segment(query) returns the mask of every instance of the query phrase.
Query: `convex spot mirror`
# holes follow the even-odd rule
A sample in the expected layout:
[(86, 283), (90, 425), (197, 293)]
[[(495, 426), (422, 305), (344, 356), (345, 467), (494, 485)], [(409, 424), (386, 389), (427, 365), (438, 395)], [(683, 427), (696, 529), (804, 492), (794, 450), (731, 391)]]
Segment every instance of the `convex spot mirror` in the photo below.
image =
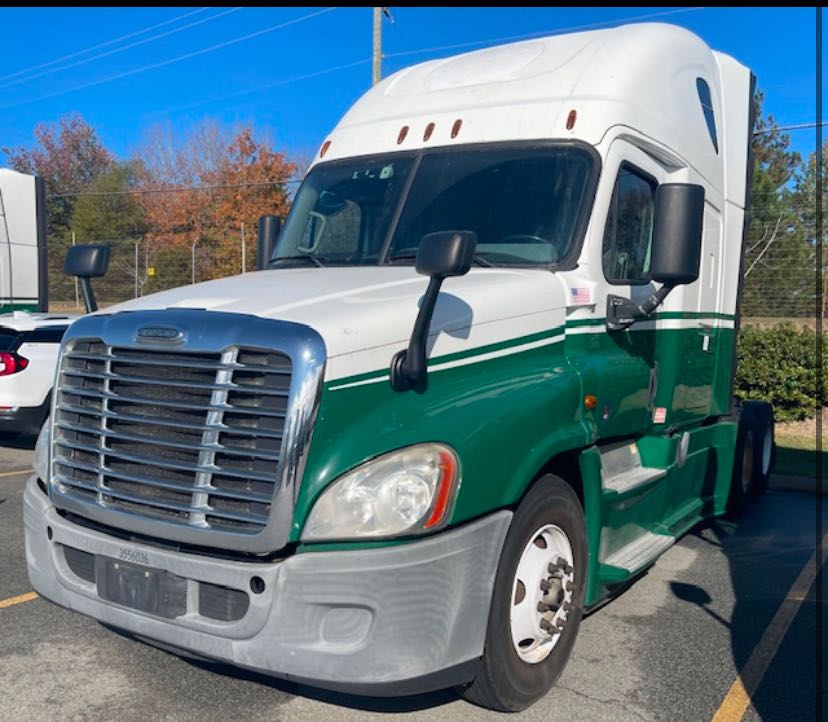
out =
[(704, 187), (695, 184), (670, 183), (660, 185), (656, 191), (650, 275), (653, 280), (670, 287), (692, 283), (699, 277), (704, 211)]
[(431, 277), (445, 278), (465, 275), (470, 269), (473, 260), (477, 242), (476, 234), (471, 231), (444, 231), (427, 234), (423, 237), (417, 251), (415, 263), (416, 271), (420, 274)]
[(418, 246), (414, 267), (418, 273), (429, 277), (429, 284), (423, 297), (407, 349), (400, 351), (391, 359), (390, 380), (392, 388), (398, 391), (413, 390), (420, 392), (425, 391), (427, 366), (426, 342), (436, 302), (444, 279), (468, 273), (474, 258), (477, 242), (476, 233), (467, 230), (435, 232), (425, 235)]
[(273, 215), (267, 215), (260, 217), (258, 224), (257, 249), (257, 270), (262, 270), (267, 269), (281, 228), (281, 217)]
[(110, 257), (110, 246), (102, 244), (74, 245), (67, 250), (65, 260), (65, 271), (68, 275), (80, 278), (95, 278), (104, 276), (108, 269)]

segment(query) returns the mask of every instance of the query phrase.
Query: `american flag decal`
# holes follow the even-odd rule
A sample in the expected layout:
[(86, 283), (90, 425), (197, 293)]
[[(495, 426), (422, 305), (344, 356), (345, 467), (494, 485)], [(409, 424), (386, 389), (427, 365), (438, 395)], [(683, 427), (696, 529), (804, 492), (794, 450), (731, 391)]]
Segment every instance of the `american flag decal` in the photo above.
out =
[(591, 302), (591, 298), (590, 289), (586, 287), (581, 287), (579, 288), (571, 288), (572, 300), (573, 303), (578, 304), (582, 303), (587, 304)]

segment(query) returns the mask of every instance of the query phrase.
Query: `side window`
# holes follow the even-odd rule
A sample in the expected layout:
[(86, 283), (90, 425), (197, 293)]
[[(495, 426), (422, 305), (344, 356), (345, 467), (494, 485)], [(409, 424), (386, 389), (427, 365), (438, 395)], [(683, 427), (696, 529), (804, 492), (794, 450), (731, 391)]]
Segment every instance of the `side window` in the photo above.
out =
[(656, 183), (626, 164), (622, 164), (613, 193), (603, 239), (603, 268), (606, 279), (612, 284), (646, 283), (649, 279), (650, 256)]
[(700, 102), (705, 120), (712, 143), (717, 154), (718, 154), (718, 143), (715, 119), (715, 116), (709, 84), (702, 78), (697, 78), (696, 84)]

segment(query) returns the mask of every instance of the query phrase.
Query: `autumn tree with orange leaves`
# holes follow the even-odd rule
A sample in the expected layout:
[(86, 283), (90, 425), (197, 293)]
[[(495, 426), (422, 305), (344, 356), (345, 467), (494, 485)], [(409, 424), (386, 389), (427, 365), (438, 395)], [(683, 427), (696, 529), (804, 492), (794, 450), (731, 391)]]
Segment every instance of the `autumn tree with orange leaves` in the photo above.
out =
[(176, 142), (169, 129), (157, 128), (150, 132), (137, 155), (141, 165), (135, 196), (143, 209), (147, 228), (145, 236), (147, 265), (156, 271), (147, 284), (146, 291), (189, 283), (192, 276), (192, 253), (194, 243), (196, 261), (195, 278), (200, 281), (242, 272), (242, 229), (244, 229), (246, 270), (254, 270), (257, 220), (263, 214), (286, 215), (289, 205), (289, 183), (297, 167), (282, 153), (273, 149), (267, 140), (256, 137), (250, 126), (231, 132), (212, 122), (204, 122), (193, 130), (183, 142)]

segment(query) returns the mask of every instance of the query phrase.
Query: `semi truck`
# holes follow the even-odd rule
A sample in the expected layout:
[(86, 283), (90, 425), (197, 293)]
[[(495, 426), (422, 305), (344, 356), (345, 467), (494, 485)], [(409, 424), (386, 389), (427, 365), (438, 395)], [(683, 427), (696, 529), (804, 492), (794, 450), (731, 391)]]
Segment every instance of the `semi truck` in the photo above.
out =
[(549, 691), (571, 654), (582, 616), (627, 587), (697, 522), (741, 508), (766, 485), (773, 458), (773, 413), (766, 403), (734, 404), (732, 391), (750, 177), (753, 77), (746, 67), (675, 25), (643, 24), (524, 41), (415, 65), (384, 79), (357, 101), (323, 142), (273, 246), (262, 234), (260, 271), (146, 296), (84, 317), (70, 327), (62, 343), (51, 416), (38, 439), (35, 471), (24, 492), (28, 576), (40, 595), (158, 646), (322, 687), (372, 695), (398, 695), (455, 686), (473, 703), (505, 712), (526, 708)]

